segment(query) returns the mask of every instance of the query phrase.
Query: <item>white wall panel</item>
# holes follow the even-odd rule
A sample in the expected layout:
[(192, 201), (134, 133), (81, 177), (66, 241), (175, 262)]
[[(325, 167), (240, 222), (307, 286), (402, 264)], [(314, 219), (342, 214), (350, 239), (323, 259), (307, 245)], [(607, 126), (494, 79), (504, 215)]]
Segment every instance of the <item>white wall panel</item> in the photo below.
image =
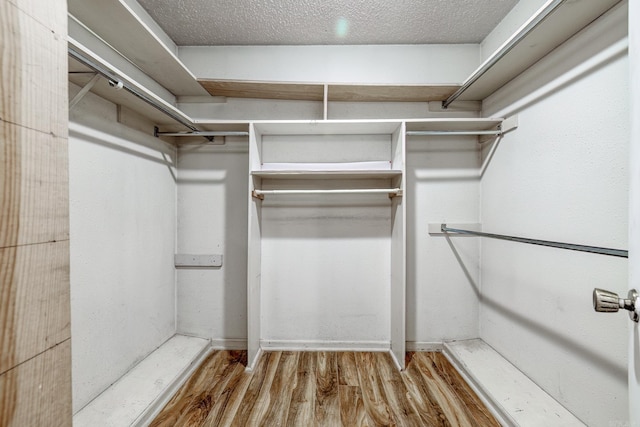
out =
[[(118, 123), (118, 113), (115, 105), (89, 93), (70, 114), (69, 162), (70, 200), (72, 344), (74, 413), (80, 409), (133, 366), (175, 333), (175, 277), (173, 264), (176, 218), (175, 148), (151, 136)], [(142, 123), (147, 129), (152, 130), (152, 123)], [(72, 94), (79, 89), (72, 86)]]
[[(566, 53), (581, 45), (586, 62), (600, 54), (602, 46), (584, 41), (596, 38), (598, 28), (607, 28), (615, 23), (602, 21), (594, 27), (547, 57), (486, 102), (492, 112), (518, 111), (519, 128), (503, 137), (482, 181), (482, 231), (557, 241), (627, 249), (627, 235), (629, 126), (628, 63), (625, 52), (603, 57), (600, 63), (584, 68), (570, 76), (553, 74), (566, 58)], [(481, 337), (588, 425), (609, 425), (627, 420), (627, 360), (626, 337), (628, 317), (622, 314), (609, 316), (593, 311), (591, 298), (593, 287), (604, 287), (624, 294), (627, 281), (627, 260), (619, 258), (485, 239), (482, 243), (482, 264)], [(523, 104), (523, 87), (539, 92)], [(530, 87), (532, 81), (545, 82), (548, 86)]]
[(297, 197), (287, 196), (285, 201), (270, 195), (262, 204), (262, 339), (266, 341), (288, 340), (311, 341), (322, 341), (329, 345), (338, 342), (362, 343), (377, 342), (389, 343), (390, 241), (390, 201), (386, 195), (368, 196), (346, 196)]
[(345, 83), (427, 84), (454, 84), (462, 82), (479, 65), (479, 45), (465, 44), (461, 45), (361, 45), (355, 46), (247, 46), (179, 47), (179, 57), (198, 78), (267, 81)]
[(428, 235), (428, 224), (441, 222), (460, 223), (478, 223), (480, 188), (477, 174), (480, 164), (475, 137), (408, 137), (407, 142), (407, 262), (407, 341), (438, 342), (477, 337), (479, 333), (478, 327), (479, 271), (479, 243), (476, 239), (458, 238), (446, 239), (443, 235), (433, 236)]
[(209, 254), (223, 254), (223, 264), (221, 268), (182, 268), (177, 271), (177, 326), (180, 333), (216, 339), (246, 339), (247, 221), (248, 156), (247, 143), (241, 139), (227, 138), (227, 146), (187, 145), (180, 147), (178, 154), (178, 253)]

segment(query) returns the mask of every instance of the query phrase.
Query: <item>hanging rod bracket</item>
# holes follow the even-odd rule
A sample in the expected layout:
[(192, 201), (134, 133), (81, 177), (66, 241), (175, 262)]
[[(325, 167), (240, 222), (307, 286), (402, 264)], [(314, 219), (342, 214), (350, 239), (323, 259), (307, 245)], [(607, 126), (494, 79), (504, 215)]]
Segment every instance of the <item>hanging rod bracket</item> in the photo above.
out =
[(69, 101), (69, 111), (71, 111), (84, 97), (93, 87), (98, 81), (102, 77), (98, 72), (92, 72), (93, 76), (81, 89), (74, 97), (73, 99)]

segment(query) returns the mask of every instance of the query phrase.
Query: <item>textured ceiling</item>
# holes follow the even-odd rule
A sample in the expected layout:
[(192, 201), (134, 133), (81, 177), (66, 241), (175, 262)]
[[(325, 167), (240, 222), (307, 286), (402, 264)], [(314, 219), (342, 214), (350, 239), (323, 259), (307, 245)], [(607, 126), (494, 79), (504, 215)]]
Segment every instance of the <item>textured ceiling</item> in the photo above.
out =
[(480, 43), (518, 1), (516, 0), (139, 0), (139, 2), (174, 41), (179, 46), (211, 45), (315, 45), (338, 44), (421, 44), (444, 43)]

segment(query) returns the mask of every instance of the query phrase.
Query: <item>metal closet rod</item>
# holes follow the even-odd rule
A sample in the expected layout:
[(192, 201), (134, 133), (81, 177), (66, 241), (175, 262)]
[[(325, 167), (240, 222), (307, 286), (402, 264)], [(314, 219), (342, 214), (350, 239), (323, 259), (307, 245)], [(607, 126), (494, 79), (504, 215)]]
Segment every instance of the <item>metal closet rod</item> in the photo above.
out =
[(154, 129), (154, 136), (158, 137), (161, 136), (182, 137), (197, 136), (209, 137), (224, 136), (249, 136), (249, 132), (245, 131), (202, 131), (180, 132), (159, 132), (157, 126)]
[(442, 135), (446, 136), (463, 135), (491, 135), (500, 136), (503, 132), (500, 130), (482, 130), (480, 131), (406, 131), (406, 136), (425, 136)]
[(493, 56), (471, 75), (462, 85), (458, 90), (451, 95), (442, 103), (442, 107), (445, 109), (468, 89), (474, 83), (479, 79), (518, 44), (535, 28), (557, 9), (565, 0), (555, 0), (547, 5), (547, 7), (538, 14), (512, 38)]
[(341, 189), (323, 190), (319, 189), (295, 190), (254, 190), (253, 194), (258, 196), (265, 195), (274, 195), (281, 194), (285, 195), (302, 194), (386, 194), (401, 195), (401, 188), (388, 188), (386, 189)]
[(628, 258), (628, 251), (624, 250), (567, 243), (534, 239), (495, 234), (462, 229), (448, 228), (444, 222), (441, 226), (441, 232), (448, 233), (465, 234), (478, 236), (497, 239), (517, 242), (557, 248), (606, 255), (618, 257)]
[(173, 112), (145, 94), (140, 92), (134, 87), (127, 83), (118, 75), (99, 64), (86, 57), (80, 52), (69, 45), (68, 50), (69, 56), (75, 59), (79, 62), (90, 68), (107, 79), (114, 87), (121, 83), (124, 89), (130, 93), (158, 110), (182, 125), (193, 131), (199, 131), (194, 125), (187, 121), (182, 117)]

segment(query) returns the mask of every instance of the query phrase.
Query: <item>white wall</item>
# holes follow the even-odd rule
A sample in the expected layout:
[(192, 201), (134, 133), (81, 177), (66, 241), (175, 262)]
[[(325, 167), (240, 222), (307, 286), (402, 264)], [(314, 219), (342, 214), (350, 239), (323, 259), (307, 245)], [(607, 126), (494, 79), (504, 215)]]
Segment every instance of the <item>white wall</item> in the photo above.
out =
[[(173, 264), (176, 222), (175, 148), (151, 136), (152, 124), (133, 118), (144, 132), (119, 124), (117, 106), (89, 93), (70, 113), (69, 150), (71, 265), (71, 295), (73, 383), (73, 408), (74, 414), (133, 366), (175, 333), (175, 276)], [(80, 89), (71, 84), (70, 97)]]
[[(485, 113), (489, 115), (518, 114), (519, 128), (503, 137), (482, 180), (482, 226), (487, 232), (624, 249), (628, 248), (627, 233), (629, 129), (628, 64), (624, 42), (614, 42), (626, 33), (626, 11), (623, 6), (544, 59), (485, 102)], [(623, 259), (488, 239), (482, 239), (480, 334), (482, 338), (588, 425), (603, 426), (627, 420), (627, 339), (628, 317), (624, 314), (610, 315), (593, 312), (591, 296), (593, 288), (600, 287), (624, 293), (627, 281), (627, 260)], [(594, 42), (604, 40), (610, 47)]]
[(449, 240), (442, 236), (429, 236), (428, 223), (479, 223), (480, 182), (478, 174), (480, 159), (475, 137), (442, 137), (409, 137), (407, 141), (407, 279), (407, 341), (421, 343), (432, 343), (478, 337), (478, 301), (480, 292), (479, 273), (479, 243), (476, 239), (456, 238)]
[(479, 45), (467, 44), (463, 45), (380, 45), (336, 46), (226, 46), (204, 47), (179, 47), (179, 56), (188, 69), (199, 78), (266, 81), (346, 83), (427, 84), (459, 84), (478, 66)]
[(227, 144), (222, 146), (202, 145), (202, 138), (194, 141), (197, 145), (184, 145), (178, 149), (178, 252), (190, 254), (223, 254), (223, 264), (222, 268), (181, 269), (177, 270), (177, 326), (179, 332), (219, 340), (232, 340), (225, 342), (245, 349), (247, 332), (246, 294), (247, 274), (247, 214), (248, 162), (248, 138), (227, 138)]
[(261, 337), (267, 345), (277, 346), (292, 345), (297, 347), (302, 345), (355, 348), (388, 348), (390, 337), (389, 327), (391, 224), (391, 203), (386, 195), (371, 196), (344, 196), (315, 198), (307, 196), (267, 197), (262, 205), (262, 321)]
[[(443, 237), (430, 237), (427, 232), (428, 222), (478, 222), (480, 189), (477, 173), (480, 162), (475, 140), (468, 137), (414, 138), (408, 140), (407, 181), (407, 341), (425, 343), (478, 337), (479, 242), (474, 239), (462, 238), (451, 241), (455, 252)], [(246, 261), (248, 164), (248, 142), (228, 138), (227, 146), (184, 146), (179, 149), (178, 174), (178, 248), (183, 253), (224, 253), (224, 265), (221, 269), (178, 270), (178, 328), (180, 332), (210, 338), (241, 347), (246, 345)], [(277, 219), (288, 213), (283, 209), (274, 211), (264, 210), (268, 220), (264, 231), (270, 250), (264, 253), (290, 253), (289, 243), (306, 248), (313, 244), (328, 245), (344, 232), (337, 220), (331, 220), (339, 210), (331, 210), (324, 220), (329, 227), (330, 235), (306, 234), (293, 223), (292, 235), (282, 234)], [(426, 103), (342, 103), (334, 109), (345, 119), (403, 117), (477, 117), (475, 112), (429, 112)], [(273, 340), (299, 339), (316, 340), (332, 338), (318, 328), (315, 338), (282, 327), (287, 321), (292, 329), (296, 321), (304, 323), (307, 332), (315, 326), (299, 311), (313, 302), (313, 296), (304, 294), (293, 309), (299, 317), (283, 319), (282, 302), (270, 302), (263, 307), (265, 338)], [(380, 260), (389, 240), (361, 228), (344, 250), (357, 263), (371, 262), (362, 258), (361, 247), (371, 243), (377, 248), (370, 251)], [(370, 343), (388, 339), (388, 321), (378, 316), (376, 325), (386, 325), (365, 330), (362, 322), (350, 331), (344, 331), (339, 339), (346, 341), (365, 336)], [(325, 307), (337, 296), (327, 293), (317, 300)], [(331, 269), (346, 269), (344, 263), (323, 266), (323, 274)], [(287, 118), (294, 119), (305, 115), (304, 107), (293, 111)], [(379, 299), (368, 304), (369, 315), (385, 296), (379, 292)], [(389, 209), (375, 221), (385, 228)], [(207, 110), (207, 104), (191, 104), (195, 112)], [(284, 257), (269, 260), (287, 269)], [(460, 270), (456, 252), (468, 269), (467, 273)], [(344, 304), (353, 304), (358, 295), (352, 294)], [(256, 105), (269, 109), (269, 102), (257, 101)], [(374, 271), (378, 272), (387, 265), (373, 264)], [(277, 288), (270, 300), (280, 299)], [(362, 215), (371, 210), (360, 208)]]

